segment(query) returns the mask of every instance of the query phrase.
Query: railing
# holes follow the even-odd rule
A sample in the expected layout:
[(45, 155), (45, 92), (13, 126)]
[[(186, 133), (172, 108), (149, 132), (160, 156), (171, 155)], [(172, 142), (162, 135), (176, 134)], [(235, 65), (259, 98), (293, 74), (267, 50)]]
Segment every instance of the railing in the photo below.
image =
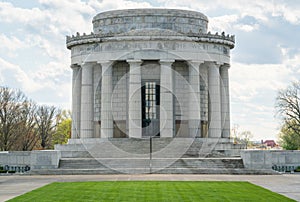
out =
[[(225, 32), (212, 34), (209, 31), (207, 34), (199, 33), (189, 33), (185, 35), (173, 32), (175, 33), (169, 33), (168, 36), (171, 37), (171, 36), (176, 37), (183, 37), (183, 36), (196, 38), (195, 41), (214, 42), (221, 43), (226, 41), (231, 43), (228, 44), (233, 48), (235, 41), (235, 36), (233, 35), (228, 35), (230, 34), (225, 35)], [(75, 45), (80, 44), (82, 44), (100, 42), (104, 39), (110, 37), (120, 37), (117, 33), (99, 34), (95, 34), (92, 32), (89, 34), (83, 33), (81, 36), (79, 32), (75, 35), (70, 36), (66, 36), (66, 43), (68, 48), (70, 48)], [(146, 36), (150, 35), (146, 32), (138, 34), (138, 36)], [(126, 37), (126, 33), (122, 33), (122, 37)], [(212, 41), (215, 40), (217, 41)]]

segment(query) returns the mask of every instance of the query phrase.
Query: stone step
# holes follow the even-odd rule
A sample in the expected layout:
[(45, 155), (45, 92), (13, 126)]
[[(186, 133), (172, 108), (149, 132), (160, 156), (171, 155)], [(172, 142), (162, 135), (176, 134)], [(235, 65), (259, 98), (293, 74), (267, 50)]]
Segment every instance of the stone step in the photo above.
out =
[[(92, 156), (96, 158), (130, 158), (147, 157), (144, 155), (149, 155), (150, 151), (150, 139), (119, 138), (107, 139), (98, 139), (94, 139), (80, 140), (81, 139), (72, 140), (73, 144), (61, 145), (55, 145), (55, 149), (62, 152), (62, 157), (88, 157)], [(231, 142), (222, 139), (188, 138), (152, 138), (152, 151), (153, 155), (157, 155), (159, 157), (170, 158), (174, 157), (179, 158), (183, 155), (186, 157), (204, 157), (206, 156), (211, 157), (206, 154), (212, 154), (215, 156), (240, 156), (240, 150), (243, 145), (232, 144)]]
[(272, 170), (266, 169), (254, 170), (246, 169), (240, 168), (242, 169), (226, 169), (214, 168), (210, 169), (202, 168), (168, 168), (158, 169), (150, 172), (150, 168), (144, 169), (131, 168), (119, 170), (114, 170), (106, 168), (101, 169), (47, 169), (31, 170), (27, 175), (89, 175), (102, 174), (100, 175), (107, 174), (147, 174), (151, 173), (160, 174), (219, 174), (252, 175), (279, 175), (278, 173)]
[(241, 158), (182, 158), (178, 159), (170, 158), (158, 158), (150, 160), (149, 158), (119, 158), (121, 159), (101, 158), (96, 159), (94, 158), (62, 158), (60, 160), (59, 167), (69, 169), (73, 168), (74, 169), (85, 169), (104, 168), (108, 167), (113, 169), (132, 168), (149, 168), (151, 163), (152, 168), (187, 168), (225, 168), (223, 169), (232, 168), (244, 168), (243, 162)]

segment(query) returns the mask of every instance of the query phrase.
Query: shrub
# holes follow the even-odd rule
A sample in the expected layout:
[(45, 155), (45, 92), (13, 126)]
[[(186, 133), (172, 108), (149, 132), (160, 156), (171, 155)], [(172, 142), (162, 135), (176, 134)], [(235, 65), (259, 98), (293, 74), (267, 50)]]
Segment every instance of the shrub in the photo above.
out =
[(298, 166), (295, 170), (295, 172), (300, 172), (300, 166)]
[(12, 170), (8, 171), (8, 173), (15, 173), (17, 171), (13, 171)]
[(2, 170), (1, 168), (0, 173), (7, 173), (7, 170)]

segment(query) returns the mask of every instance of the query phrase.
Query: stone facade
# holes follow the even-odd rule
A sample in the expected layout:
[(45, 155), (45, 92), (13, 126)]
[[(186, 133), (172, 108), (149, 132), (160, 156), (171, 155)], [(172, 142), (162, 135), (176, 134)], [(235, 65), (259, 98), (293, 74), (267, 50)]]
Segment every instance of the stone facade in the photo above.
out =
[(207, 32), (208, 19), (202, 13), (191, 11), (172, 9), (130, 9), (128, 10), (117, 10), (100, 13), (93, 18), (93, 33), (67, 37), (67, 48), (71, 50), (71, 67), (73, 71), (73, 98), (72, 110), (73, 114), (72, 139), (133, 137), (138, 138), (151, 136), (170, 137), (197, 137), (222, 138), (229, 139), (230, 124), (228, 70), (230, 66), (230, 49), (234, 48), (235, 41), (234, 36)]

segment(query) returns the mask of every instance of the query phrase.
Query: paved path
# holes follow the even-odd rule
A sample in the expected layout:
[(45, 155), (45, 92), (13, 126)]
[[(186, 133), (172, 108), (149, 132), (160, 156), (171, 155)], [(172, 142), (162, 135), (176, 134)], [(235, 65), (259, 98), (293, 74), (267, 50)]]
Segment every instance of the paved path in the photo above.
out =
[(20, 175), (4, 176), (0, 176), (0, 201), (4, 201), (15, 197), (37, 188), (53, 182), (85, 181), (116, 181), (139, 180), (165, 180), (172, 181), (176, 180), (195, 181), (247, 181), (252, 183), (263, 187), (291, 198), (300, 201), (300, 175), (295, 174), (275, 175), (205, 175), (176, 175), (154, 174), (146, 175), (73, 175), (37, 176), (24, 176)]

